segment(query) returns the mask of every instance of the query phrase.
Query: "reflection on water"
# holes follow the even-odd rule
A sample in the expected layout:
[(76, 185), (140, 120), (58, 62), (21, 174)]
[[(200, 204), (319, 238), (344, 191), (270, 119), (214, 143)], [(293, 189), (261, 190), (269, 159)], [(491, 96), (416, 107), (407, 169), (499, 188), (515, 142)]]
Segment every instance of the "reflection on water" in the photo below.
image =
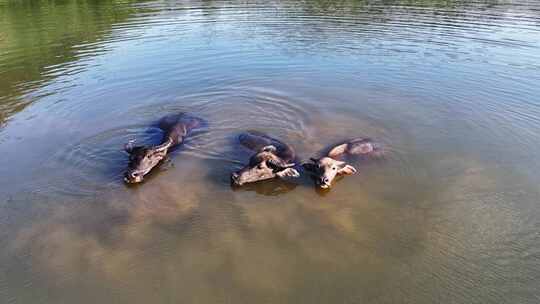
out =
[[(540, 124), (539, 83), (540, 41), (538, 4), (528, 1), (198, 1), (33, 1), (0, 3), (0, 247), (0, 303), (221, 303), (397, 303), (536, 303), (540, 297), (537, 286), (540, 279), (539, 144)], [(339, 180), (330, 191), (316, 191), (309, 176), (287, 181), (275, 180), (234, 189), (228, 175), (243, 165), (252, 153), (239, 146), (236, 136), (244, 130), (260, 130), (293, 145), (301, 162), (317, 155), (330, 145), (352, 137), (372, 137), (386, 149), (383, 160), (352, 160), (359, 173)], [(152, 124), (162, 116), (184, 110), (209, 121), (208, 129), (193, 136), (141, 185), (126, 188), (121, 179), (128, 158), (121, 148), (130, 138), (146, 144), (158, 142), (162, 132)]]
[(0, 123), (22, 109), (29, 103), (48, 93), (44, 92), (35, 96), (26, 94), (46, 81), (64, 74), (82, 70), (86, 65), (84, 61), (85, 57), (97, 55), (105, 51), (105, 46), (98, 44), (111, 31), (111, 25), (126, 19), (133, 10), (130, 6), (122, 5), (131, 1), (110, 1), (87, 1), (83, 2), (71, 1), (64, 3), (36, 1), (7, 1), (0, 4), (0, 26), (2, 30), (0, 36), (0, 48), (2, 56), (0, 60)]

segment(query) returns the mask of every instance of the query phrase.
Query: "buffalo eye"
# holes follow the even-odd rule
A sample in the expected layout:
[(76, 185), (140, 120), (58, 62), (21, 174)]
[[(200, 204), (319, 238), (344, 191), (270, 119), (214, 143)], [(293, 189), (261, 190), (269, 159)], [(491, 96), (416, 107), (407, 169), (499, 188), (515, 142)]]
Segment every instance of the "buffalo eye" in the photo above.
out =
[(336, 167), (332, 167), (332, 170), (337, 170), (337, 168)]

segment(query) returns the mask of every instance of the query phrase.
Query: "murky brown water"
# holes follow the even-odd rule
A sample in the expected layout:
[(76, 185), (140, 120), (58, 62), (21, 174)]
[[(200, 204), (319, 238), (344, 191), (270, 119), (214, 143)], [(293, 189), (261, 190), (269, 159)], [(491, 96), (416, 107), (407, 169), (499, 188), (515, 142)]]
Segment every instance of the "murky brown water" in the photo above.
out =
[[(0, 303), (540, 303), (540, 160), (540, 4), (535, 1), (208, 1), (37, 1), (0, 3), (0, 262)], [(385, 159), (354, 162), (359, 174), (339, 180), (330, 192), (318, 192), (306, 176), (292, 182), (272, 181), (235, 190), (229, 186), (229, 173), (247, 161), (249, 154), (237, 146), (234, 136), (249, 128), (265, 132), (292, 144), (302, 160), (314, 155), (328, 145), (350, 137), (369, 136), (380, 142), (386, 150)], [(144, 143), (157, 142), (161, 133), (150, 125), (162, 116), (179, 111), (188, 111), (209, 121), (208, 129), (194, 137), (141, 186), (127, 187), (121, 181), (127, 158), (121, 147), (131, 138)]]

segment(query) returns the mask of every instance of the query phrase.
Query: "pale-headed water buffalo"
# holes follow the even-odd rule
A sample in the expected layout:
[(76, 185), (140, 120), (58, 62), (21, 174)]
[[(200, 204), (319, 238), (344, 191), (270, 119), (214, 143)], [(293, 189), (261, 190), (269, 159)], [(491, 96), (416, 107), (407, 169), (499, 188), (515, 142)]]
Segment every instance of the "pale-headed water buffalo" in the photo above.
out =
[(239, 186), (245, 184), (269, 179), (277, 177), (279, 178), (290, 177), (299, 177), (299, 173), (294, 167), (295, 154), (294, 149), (290, 146), (261, 132), (251, 131), (240, 134), (239, 139), (240, 143), (245, 147), (256, 152), (250, 159), (248, 165), (238, 171), (231, 174), (231, 180), (234, 185)]
[(348, 155), (377, 156), (382, 155), (382, 151), (378, 144), (374, 143), (370, 138), (359, 138), (350, 140), (332, 147), (326, 155), (320, 158), (310, 158), (310, 162), (303, 164), (303, 167), (313, 175), (318, 186), (323, 189), (327, 189), (331, 187), (332, 183), (337, 176), (354, 174), (358, 171), (354, 167), (341, 159)]
[(170, 149), (179, 145), (185, 140), (185, 137), (189, 135), (190, 131), (203, 125), (203, 120), (185, 113), (179, 113), (166, 116), (160, 120), (158, 126), (164, 133), (163, 138), (160, 144), (155, 146), (133, 146), (132, 141), (125, 145), (125, 150), (129, 155), (129, 162), (127, 170), (124, 177), (125, 183), (138, 183), (142, 182), (145, 176), (165, 158)]

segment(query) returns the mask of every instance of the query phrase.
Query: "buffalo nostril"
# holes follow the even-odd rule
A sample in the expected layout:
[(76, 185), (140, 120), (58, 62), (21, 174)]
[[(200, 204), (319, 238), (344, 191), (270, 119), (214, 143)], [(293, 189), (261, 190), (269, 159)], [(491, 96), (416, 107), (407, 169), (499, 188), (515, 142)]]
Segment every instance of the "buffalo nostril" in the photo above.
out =
[(329, 183), (329, 179), (326, 177), (321, 180), (325, 183)]

